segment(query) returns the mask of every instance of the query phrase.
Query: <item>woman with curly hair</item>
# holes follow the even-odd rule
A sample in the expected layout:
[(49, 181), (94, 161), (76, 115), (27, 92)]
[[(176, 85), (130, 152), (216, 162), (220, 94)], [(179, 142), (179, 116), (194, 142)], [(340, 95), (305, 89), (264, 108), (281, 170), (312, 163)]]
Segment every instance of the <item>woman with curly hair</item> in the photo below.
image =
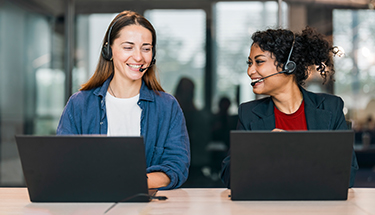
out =
[[(250, 54), (247, 61), (248, 65), (247, 73), (252, 80), (253, 92), (256, 94), (268, 95), (269, 97), (241, 104), (238, 111), (239, 119), (237, 127), (238, 130), (262, 130), (277, 131), (308, 130), (346, 130), (347, 126), (343, 112), (343, 108), (344, 104), (341, 98), (328, 94), (318, 94), (307, 91), (303, 87), (305, 81), (308, 77), (310, 72), (316, 70), (324, 78), (324, 83), (328, 80), (332, 79), (334, 72), (333, 60), (332, 58), (333, 48), (328, 41), (324, 39), (323, 35), (318, 33), (309, 27), (306, 27), (301, 33), (296, 34), (289, 30), (281, 29), (271, 29), (255, 32), (252, 36), (253, 43), (251, 47)], [(221, 178), (225, 185), (229, 188), (230, 184), (230, 155), (223, 160)], [(358, 168), (356, 157), (353, 150), (350, 182), (349, 187), (353, 186), (356, 172)]]

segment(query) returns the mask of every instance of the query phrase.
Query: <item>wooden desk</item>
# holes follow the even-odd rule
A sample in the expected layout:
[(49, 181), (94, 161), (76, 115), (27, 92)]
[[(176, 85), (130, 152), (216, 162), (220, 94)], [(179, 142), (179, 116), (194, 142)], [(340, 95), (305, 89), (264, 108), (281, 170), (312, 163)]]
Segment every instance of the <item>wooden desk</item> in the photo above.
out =
[[(188, 214), (186, 215), (213, 214), (237, 215), (246, 214), (269, 214), (288, 215), (292, 214), (305, 215), (319, 214), (330, 215), (375, 215), (375, 189), (369, 188), (359, 188), (349, 189), (348, 201), (232, 201), (228, 198), (229, 190), (225, 189), (180, 189), (168, 191), (159, 191), (157, 195), (165, 195), (169, 199), (165, 201), (160, 201), (154, 200), (149, 203), (119, 203), (106, 214), (156, 214), (160, 215), (171, 214)], [(90, 215), (103, 214), (113, 203), (30, 203), (26, 188), (0, 188), (0, 214), (14, 215), (19, 214), (47, 215), (52, 214), (85, 214)]]

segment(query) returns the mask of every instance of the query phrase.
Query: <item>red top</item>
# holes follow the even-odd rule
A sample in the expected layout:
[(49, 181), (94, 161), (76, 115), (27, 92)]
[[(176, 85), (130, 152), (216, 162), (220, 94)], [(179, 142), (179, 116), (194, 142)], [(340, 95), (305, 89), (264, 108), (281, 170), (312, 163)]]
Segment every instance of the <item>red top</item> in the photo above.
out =
[(275, 123), (276, 128), (290, 131), (293, 130), (307, 130), (307, 126), (304, 107), (304, 102), (303, 100), (298, 110), (294, 113), (290, 114), (286, 114), (280, 111), (274, 105)]

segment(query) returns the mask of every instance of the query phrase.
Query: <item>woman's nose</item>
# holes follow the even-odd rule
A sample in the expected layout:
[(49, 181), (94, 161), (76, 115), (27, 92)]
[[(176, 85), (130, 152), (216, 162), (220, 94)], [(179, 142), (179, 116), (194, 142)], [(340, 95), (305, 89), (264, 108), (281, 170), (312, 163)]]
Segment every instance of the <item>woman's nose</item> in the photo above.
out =
[(248, 76), (251, 76), (251, 74), (255, 73), (256, 70), (255, 69), (253, 65), (250, 66), (249, 64), (247, 71)]
[(142, 59), (142, 54), (140, 50), (136, 50), (133, 52), (133, 56), (134, 60), (139, 61), (143, 60)]

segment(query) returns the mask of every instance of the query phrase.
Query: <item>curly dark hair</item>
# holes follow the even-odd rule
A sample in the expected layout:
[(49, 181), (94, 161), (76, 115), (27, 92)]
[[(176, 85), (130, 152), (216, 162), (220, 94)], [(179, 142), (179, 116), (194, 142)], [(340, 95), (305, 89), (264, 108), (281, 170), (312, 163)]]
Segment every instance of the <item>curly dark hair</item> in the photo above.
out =
[[(298, 85), (304, 85), (309, 73), (309, 67), (313, 65), (317, 66), (317, 70), (323, 78), (324, 80), (323, 84), (327, 82), (327, 78), (333, 81), (334, 68), (332, 56), (332, 50), (333, 48), (329, 41), (325, 39), (323, 35), (317, 32), (312, 28), (307, 26), (301, 33), (293, 33), (292, 31), (285, 29), (270, 29), (263, 31), (257, 31), (252, 36), (253, 44), (257, 44), (263, 51), (268, 51), (276, 58), (275, 65), (281, 69), (287, 61), (289, 53), (292, 47), (293, 42), (294, 40), (294, 47), (290, 59), (296, 63), (296, 70), (291, 74), (294, 74)], [(329, 70), (326, 69), (328, 66)]]

